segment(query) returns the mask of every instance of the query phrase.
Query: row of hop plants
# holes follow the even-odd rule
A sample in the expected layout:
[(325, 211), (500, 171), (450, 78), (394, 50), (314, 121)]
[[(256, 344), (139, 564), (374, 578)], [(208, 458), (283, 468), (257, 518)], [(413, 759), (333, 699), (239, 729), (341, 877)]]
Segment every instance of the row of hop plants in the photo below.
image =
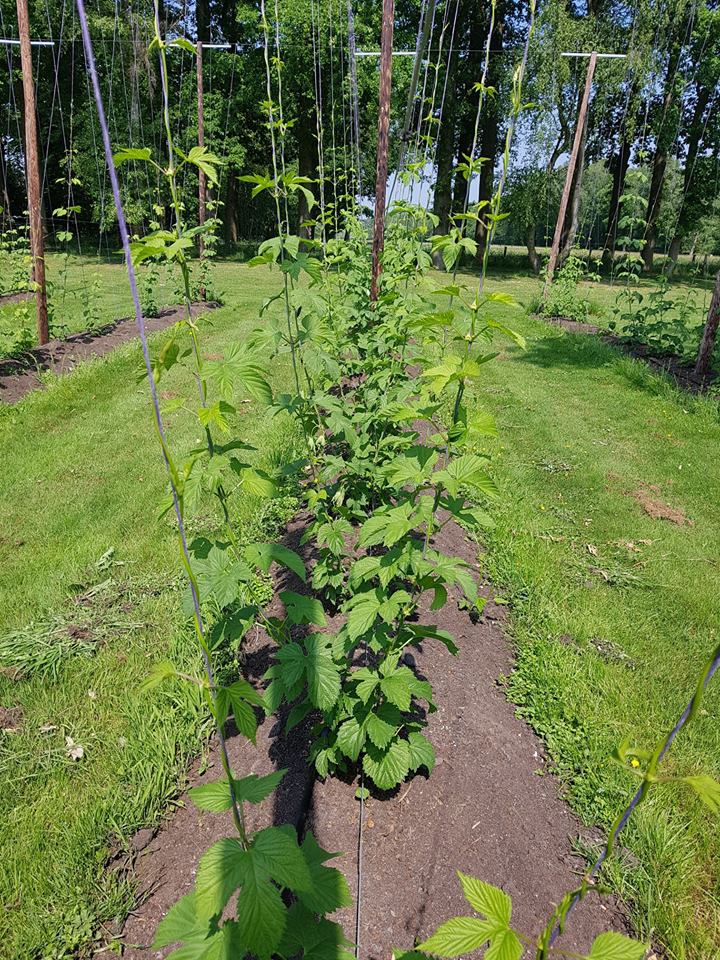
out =
[[(362, 799), (368, 787), (389, 791), (420, 770), (431, 776), (436, 756), (425, 730), (434, 706), (431, 682), (419, 678), (406, 661), (407, 647), (433, 640), (457, 654), (455, 637), (417, 618), (422, 597), (430, 596), (430, 611), (440, 611), (455, 593), (473, 618), (484, 603), (468, 563), (437, 550), (434, 539), (447, 523), (457, 523), (477, 535), (492, 522), (492, 505), (499, 492), (489, 472), (485, 444), (497, 432), (492, 418), (467, 398), (473, 381), (484, 376), (496, 335), (523, 340), (495, 318), (497, 303), (508, 297), (480, 289), (472, 297), (457, 283), (431, 289), (425, 277), (432, 263), (424, 248), (429, 214), (406, 204), (396, 204), (390, 216), (378, 300), (370, 301), (370, 265), (365, 228), (349, 213), (342, 235), (326, 239), (327, 211), (319, 211), (320, 256), (288, 234), (287, 200), (310, 182), (284, 169), (282, 144), (285, 122), (270, 93), (268, 26), (263, 13), (273, 174), (251, 178), (255, 193), (269, 192), (277, 209), (278, 233), (261, 246), (251, 265), (279, 271), (279, 291), (262, 306), (262, 327), (212, 360), (204, 357), (199, 326), (190, 311), (192, 292), (188, 256), (202, 229), (185, 225), (177, 178), (188, 163), (201, 169), (216, 184), (218, 158), (199, 146), (184, 156), (172, 142), (165, 57), (168, 45), (193, 48), (187, 41), (154, 39), (163, 85), (168, 156), (163, 161), (144, 148), (116, 153), (115, 164), (130, 160), (154, 164), (174, 199), (175, 221), (172, 229), (158, 229), (131, 244), (133, 265), (152, 259), (174, 265), (180, 277), (187, 314), (154, 356), (147, 355), (159, 440), (171, 482), (165, 510), (175, 510), (181, 555), (189, 583), (188, 607), (205, 670), (183, 675), (169, 662), (158, 663), (146, 681), (147, 688), (169, 681), (196, 684), (214, 720), (224, 777), (189, 792), (201, 810), (232, 813), (234, 834), (213, 844), (199, 860), (194, 889), (177, 903), (158, 926), (155, 949), (177, 944), (173, 960), (307, 958), (346, 960), (354, 947), (328, 915), (351, 902), (347, 883), (309, 831), (301, 840), (292, 826), (272, 826), (253, 832), (247, 826), (246, 808), (271, 796), (285, 773), (239, 776), (231, 768), (224, 734), (229, 719), (254, 744), (259, 718), (282, 709), (288, 729), (310, 715), (314, 720), (309, 760), (321, 777), (360, 770)], [(317, 558), (311, 569), (283, 543), (246, 543), (233, 522), (233, 502), (236, 495), (275, 496), (283, 484), (253, 464), (252, 448), (233, 431), (240, 396), (266, 403), (273, 415), (293, 418), (302, 437), (302, 457), (282, 472), (296, 475), (307, 519), (304, 537)], [(480, 948), (488, 960), (518, 960), (529, 945), (540, 959), (563, 953), (552, 945), (572, 906), (592, 888), (588, 877), (562, 901), (539, 936), (527, 937), (512, 928), (512, 902), (502, 889), (460, 874), (465, 897), (480, 917), (451, 918), (407, 956), (454, 957)], [(167, 437), (157, 399), (157, 384), (177, 364), (189, 366), (197, 387), (195, 409), (188, 397), (181, 406), (198, 421), (204, 441), (180, 458)], [(239, 647), (253, 627), (262, 627), (276, 646), (263, 690), (218, 666), (229, 647)], [(308, 584), (303, 592), (282, 590), (283, 616), (272, 615), (256, 586), (277, 563)], [(647, 948), (615, 932), (598, 936), (587, 957), (591, 960), (641, 960)], [(624, 746), (617, 759), (643, 778), (643, 797), (656, 778), (659, 755)], [(218, 535), (186, 541), (186, 520), (210, 498), (216, 504)], [(273, 396), (266, 357), (290, 360), (294, 391)], [(712, 807), (712, 787), (690, 783)], [(328, 613), (343, 625), (328, 630)], [(486, 216), (499, 219), (499, 200)]]

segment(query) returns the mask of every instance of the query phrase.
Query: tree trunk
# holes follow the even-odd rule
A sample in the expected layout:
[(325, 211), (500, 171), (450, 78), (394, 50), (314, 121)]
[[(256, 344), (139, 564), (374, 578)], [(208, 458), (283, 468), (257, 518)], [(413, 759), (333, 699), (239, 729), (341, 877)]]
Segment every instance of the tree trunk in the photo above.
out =
[[(448, 234), (450, 226), (450, 215), (452, 203), (452, 173), (455, 154), (455, 125), (456, 79), (458, 54), (456, 46), (452, 51), (448, 66), (447, 88), (448, 94), (438, 136), (436, 151), (436, 178), (433, 202), (433, 212), (439, 219), (439, 223), (433, 232), (438, 235)], [(433, 258), (437, 269), (443, 269), (442, 255), (437, 252)]]
[(710, 371), (720, 320), (720, 271), (717, 272), (715, 280), (715, 284), (707, 319), (700, 346), (695, 367), (695, 374), (699, 377), (705, 378)]
[(618, 150), (614, 153), (611, 162), (611, 171), (613, 178), (609, 212), (606, 233), (602, 254), (602, 265), (607, 268), (611, 266), (617, 240), (617, 234), (621, 208), (620, 199), (623, 193), (626, 176), (629, 167), (631, 144), (623, 133)]
[[(656, 137), (656, 146), (653, 158), (651, 182), (649, 194), (644, 243), (641, 253), (644, 272), (648, 273), (652, 270), (658, 231), (657, 224), (662, 198), (668, 158), (668, 150), (671, 143), (674, 131), (667, 129), (675, 125), (666, 123), (669, 112), (674, 102), (676, 74), (682, 49), (682, 43), (677, 32), (672, 45), (664, 82), (663, 108)], [(680, 31), (684, 22), (684, 17), (678, 15), (676, 31)]]
[(224, 237), (226, 246), (231, 247), (235, 246), (238, 241), (237, 209), (238, 203), (237, 172), (232, 167), (227, 170), (227, 179), (225, 201), (223, 210), (224, 220)]
[(540, 271), (540, 260), (535, 247), (535, 237), (537, 225), (535, 223), (526, 225), (526, 244), (528, 252), (528, 257), (530, 265), (535, 275), (539, 275)]
[(679, 234), (676, 234), (673, 238), (670, 244), (667, 262), (665, 268), (666, 275), (670, 278), (676, 268), (681, 250), (681, 238)]
[(688, 144), (685, 163), (681, 204), (670, 248), (670, 262), (667, 268), (668, 275), (671, 275), (676, 265), (682, 241), (688, 232), (689, 225), (689, 206), (688, 199), (703, 134), (706, 126), (703, 122), (703, 118), (710, 101), (711, 96), (714, 92), (714, 88), (704, 87), (699, 91), (689, 130)]

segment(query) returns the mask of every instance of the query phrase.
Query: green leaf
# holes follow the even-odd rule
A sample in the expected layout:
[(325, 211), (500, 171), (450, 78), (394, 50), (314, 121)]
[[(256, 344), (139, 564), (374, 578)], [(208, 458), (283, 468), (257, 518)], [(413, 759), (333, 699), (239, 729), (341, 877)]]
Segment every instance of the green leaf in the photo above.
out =
[(153, 943), (153, 949), (157, 950), (177, 942), (183, 941), (186, 946), (195, 947), (200, 951), (205, 949), (210, 935), (209, 919), (198, 919), (196, 912), (195, 893), (191, 892), (183, 897), (174, 904), (158, 925)]
[(519, 960), (523, 956), (524, 950), (523, 945), (515, 933), (511, 930), (506, 930), (499, 933), (493, 937), (491, 943), (484, 956), (484, 960)]
[(281, 591), (279, 596), (285, 607), (287, 620), (291, 624), (312, 624), (318, 626), (326, 625), (326, 620), (322, 604), (319, 600), (290, 591)]
[[(253, 774), (234, 781), (234, 792), (238, 802), (260, 803), (273, 792), (286, 774), (287, 770), (282, 769), (264, 776)], [(190, 789), (189, 794), (190, 798), (197, 808), (213, 812), (220, 812), (230, 809), (232, 804), (227, 779), (223, 779), (215, 782)]]
[(462, 487), (468, 487), (477, 492), (489, 497), (498, 497), (498, 491), (494, 482), (485, 471), (485, 462), (474, 454), (464, 454), (452, 461), (446, 468), (435, 473), (434, 482), (443, 484), (452, 496), (457, 496)]
[(342, 723), (337, 732), (337, 745), (344, 755), (353, 761), (357, 760), (359, 756), (366, 739), (366, 732), (364, 728), (355, 717), (354, 716)]
[(374, 745), (382, 750), (386, 749), (396, 734), (402, 720), (400, 713), (392, 704), (384, 703), (377, 710), (369, 714), (366, 721), (367, 734)]
[(643, 960), (647, 951), (647, 945), (635, 941), (623, 935), (613, 932), (606, 932), (598, 936), (593, 944), (587, 960)]
[(413, 772), (418, 770), (422, 766), (426, 767), (428, 774), (432, 774), (435, 763), (435, 752), (431, 743), (419, 732), (413, 731), (408, 734), (408, 744), (410, 752), (410, 768)]
[(210, 152), (206, 147), (197, 145), (190, 150), (187, 156), (187, 161), (202, 170), (211, 184), (218, 185), (218, 177), (216, 167), (222, 162), (218, 156)]
[(492, 923), (469, 917), (458, 917), (447, 921), (441, 925), (431, 937), (419, 945), (419, 949), (432, 953), (444, 958), (453, 958), (480, 948), (486, 943), (496, 931), (496, 927)]
[(307, 653), (306, 672), (309, 697), (316, 706), (323, 710), (328, 710), (332, 708), (340, 695), (341, 683), (339, 669), (333, 660), (332, 655), (331, 641), (329, 637), (318, 634), (307, 636), (304, 642)]
[(377, 787), (382, 790), (390, 789), (396, 786), (406, 778), (410, 770), (410, 752), (406, 741), (397, 739), (391, 744), (387, 751), (383, 752), (368, 743), (368, 749), (363, 758), (363, 768), (368, 776), (370, 776)]
[(474, 910), (503, 927), (509, 927), (512, 914), (512, 900), (502, 889), (458, 871), (458, 876), (461, 882), (465, 898)]
[(360, 601), (354, 603), (348, 614), (347, 623), (347, 630), (350, 638), (354, 641), (371, 629), (378, 615), (380, 603), (374, 591), (368, 594), (360, 594)]
[(162, 661), (153, 665), (147, 677), (140, 683), (140, 692), (146, 692), (156, 687), (166, 680), (177, 676), (177, 671), (174, 665), (169, 661)]
[(237, 926), (238, 936), (244, 950), (235, 956), (242, 956), (246, 952), (254, 954), (261, 960), (269, 960), (278, 947), (284, 933), (286, 921), (286, 909), (283, 903), (280, 890), (268, 880), (264, 871), (256, 871), (249, 853), (248, 860), (251, 866), (237, 901)]
[(343, 874), (337, 869), (324, 866), (326, 861), (337, 856), (322, 849), (317, 843), (312, 833), (308, 831), (302, 844), (302, 851), (310, 873), (311, 881), (310, 887), (297, 893), (300, 902), (313, 913), (322, 914), (330, 913), (342, 907), (351, 905), (352, 899), (347, 882)]
[(410, 708), (411, 698), (411, 691), (408, 677), (402, 671), (398, 671), (382, 678), (380, 684), (382, 691), (389, 701), (394, 704), (402, 711), (406, 711)]
[(686, 783), (694, 790), (705, 805), (715, 814), (720, 814), (720, 783), (708, 775), (699, 775), (682, 778), (682, 782)]
[(145, 147), (141, 148), (122, 148), (113, 155), (113, 161), (116, 167), (126, 162), (134, 161), (143, 162), (148, 162), (151, 158), (151, 152), (150, 148)]
[(245, 883), (249, 873), (249, 853), (243, 850), (239, 840), (224, 837), (211, 846), (202, 857), (197, 868), (195, 895), (195, 907), (199, 919), (212, 917), (221, 914), (229, 900), (240, 885)]
[(297, 553), (279, 544), (267, 543), (255, 543), (245, 548), (245, 555), (249, 563), (257, 567), (265, 573), (269, 572), (271, 564), (275, 562), (291, 570), (302, 580), (306, 581), (306, 571), (304, 563)]
[(251, 580), (252, 572), (246, 564), (237, 559), (229, 544), (223, 543), (212, 543), (204, 539), (197, 539), (189, 546), (192, 557), (191, 565), (199, 588), (201, 599), (205, 600), (212, 595), (220, 607), (228, 606), (237, 598), (240, 584)]
[(298, 844), (295, 830), (290, 825), (281, 827), (269, 827), (256, 833), (252, 841), (251, 850), (256, 869), (261, 866), (272, 879), (281, 886), (296, 891), (311, 889), (311, 877), (305, 858)]

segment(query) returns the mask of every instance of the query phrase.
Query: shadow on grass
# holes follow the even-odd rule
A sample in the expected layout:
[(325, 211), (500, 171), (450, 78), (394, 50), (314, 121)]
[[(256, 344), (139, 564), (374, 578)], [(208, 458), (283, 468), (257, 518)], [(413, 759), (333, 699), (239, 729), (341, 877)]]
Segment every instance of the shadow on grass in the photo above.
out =
[(569, 368), (588, 369), (605, 367), (619, 359), (619, 351), (604, 343), (597, 336), (585, 334), (560, 333), (550, 330), (541, 332), (537, 339), (530, 340), (526, 351), (518, 351), (514, 356), (519, 362), (545, 368)]

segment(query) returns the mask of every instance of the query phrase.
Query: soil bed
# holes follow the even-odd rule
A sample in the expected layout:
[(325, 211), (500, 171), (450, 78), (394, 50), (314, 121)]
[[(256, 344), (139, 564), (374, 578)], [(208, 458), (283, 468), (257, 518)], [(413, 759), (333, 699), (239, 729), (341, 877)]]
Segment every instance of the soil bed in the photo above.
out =
[[(56, 339), (41, 347), (34, 348), (19, 358), (0, 360), (0, 401), (10, 404), (16, 403), (28, 394), (41, 386), (40, 374), (49, 371), (59, 376), (72, 372), (78, 364), (88, 359), (105, 355), (120, 345), (138, 337), (135, 317), (126, 317), (96, 329), (82, 332), (63, 339)], [(164, 308), (157, 316), (145, 319), (146, 331), (150, 334), (170, 327), (184, 317), (185, 308), (181, 306)], [(200, 303), (192, 305), (192, 315), (196, 316), (206, 310), (217, 307), (218, 303)]]
[(0, 294), (0, 307), (11, 305), (31, 299), (35, 294), (31, 291), (18, 291), (15, 292)]
[(547, 317), (536, 314), (536, 318), (557, 326), (571, 333), (600, 334), (603, 342), (620, 349), (634, 357), (643, 361), (655, 371), (664, 373), (673, 379), (677, 387), (693, 394), (707, 392), (718, 396), (718, 374), (712, 372), (704, 377), (699, 377), (695, 374), (693, 365), (675, 355), (655, 356), (651, 347), (644, 344), (624, 341), (616, 335), (602, 331), (597, 325), (579, 322), (563, 317)]
[[(455, 635), (461, 652), (454, 658), (437, 641), (406, 653), (406, 662), (433, 683), (438, 711), (429, 717), (428, 735), (439, 759), (430, 779), (417, 775), (391, 794), (378, 795), (366, 801), (361, 842), (360, 957), (364, 960), (388, 960), (394, 948), (409, 949), (447, 919), (472, 912), (462, 897), (456, 873), (458, 869), (503, 887), (513, 897), (516, 926), (527, 934), (537, 934), (564, 893), (575, 887), (585, 866), (570, 848), (582, 827), (561, 798), (559, 784), (547, 768), (542, 743), (525, 723), (517, 718), (497, 679), (512, 669), (512, 652), (503, 631), (503, 609), (490, 601), (477, 624), (452, 601), (436, 614), (424, 609), (421, 619)], [(358, 777), (317, 781), (307, 764), (310, 718), (284, 738), (283, 719), (272, 717), (260, 723), (256, 749), (240, 736), (230, 736), (231, 760), (238, 776), (290, 768), (276, 796), (249, 810), (251, 829), (284, 822), (312, 830), (323, 847), (346, 854), (335, 863), (347, 876), (356, 902), (337, 916), (349, 938), (355, 941), (360, 805), (355, 798)], [(177, 811), (140, 851), (129, 850), (141, 902), (125, 925), (122, 936), (126, 960), (167, 956), (171, 949), (156, 952), (150, 948), (156, 925), (173, 902), (192, 888), (198, 859), (212, 842), (233, 832), (230, 816), (197, 811), (186, 796)], [(578, 907), (561, 942), (565, 949), (587, 952), (595, 935), (607, 929), (628, 930), (618, 904), (590, 896)], [(477, 548), (454, 523), (447, 525), (435, 542), (438, 548), (477, 567)], [(245, 672), (257, 680), (268, 664), (273, 647), (260, 631), (245, 652)], [(221, 764), (214, 748), (207, 771), (191, 774), (192, 785), (221, 777)], [(289, 527), (286, 544), (296, 550), (304, 524), (296, 519)], [(282, 570), (277, 589), (304, 589), (293, 576)]]

